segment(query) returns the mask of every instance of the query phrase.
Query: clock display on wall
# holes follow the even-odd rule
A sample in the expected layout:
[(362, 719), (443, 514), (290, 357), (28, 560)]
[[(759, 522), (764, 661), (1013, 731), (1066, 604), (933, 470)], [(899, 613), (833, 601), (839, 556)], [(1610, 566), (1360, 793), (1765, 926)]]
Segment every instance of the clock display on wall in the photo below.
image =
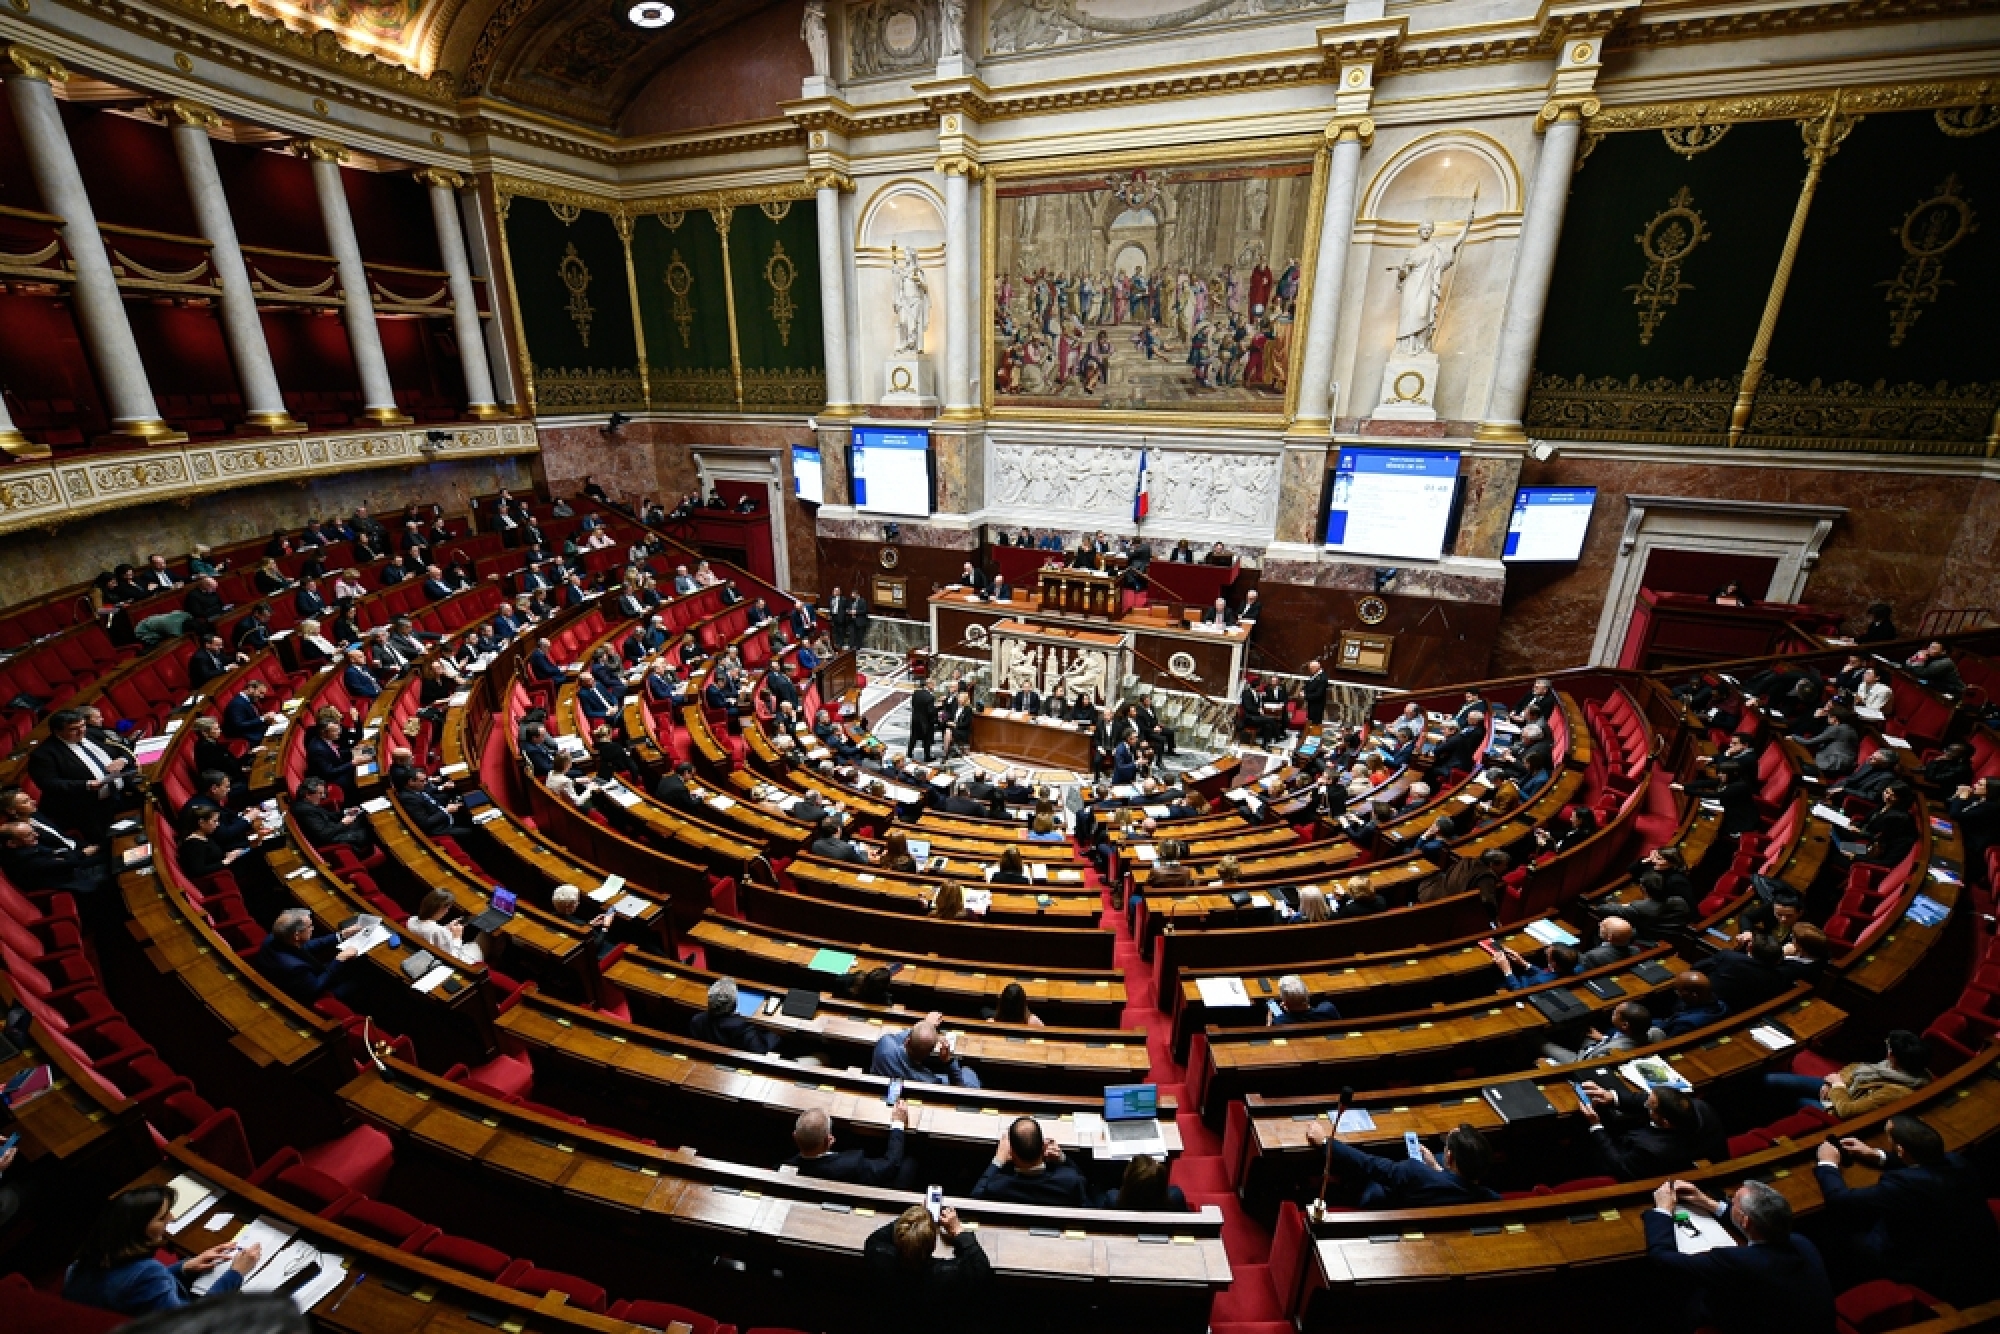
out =
[(896, 569), (900, 559), (898, 550), (890, 546), (883, 546), (878, 552), (878, 560), (881, 567), (886, 570)]
[(1373, 595), (1368, 595), (1357, 600), (1355, 607), (1358, 618), (1366, 625), (1376, 625), (1386, 620), (1389, 614), (1389, 606), (1383, 598)]

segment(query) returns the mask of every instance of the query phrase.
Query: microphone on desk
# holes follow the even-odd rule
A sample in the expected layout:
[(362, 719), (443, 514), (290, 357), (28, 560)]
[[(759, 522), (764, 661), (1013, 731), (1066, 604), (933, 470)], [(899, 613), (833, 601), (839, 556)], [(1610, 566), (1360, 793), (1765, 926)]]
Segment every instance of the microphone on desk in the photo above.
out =
[(390, 1081), (391, 1075), (372, 1042), (372, 1018), (364, 1015), (364, 1026), (363, 1039), (364, 1049), (379, 1076), (385, 1081)]
[(1349, 1109), (1354, 1093), (1353, 1086), (1343, 1086), (1340, 1091), (1332, 1126), (1329, 1131), (1324, 1152), (1322, 1176), (1318, 1193), (1309, 1210), (1313, 1222), (1319, 1222), (1324, 1218), (1326, 1207), (1326, 1197), (1330, 1188), (1332, 1147), (1341, 1122)]

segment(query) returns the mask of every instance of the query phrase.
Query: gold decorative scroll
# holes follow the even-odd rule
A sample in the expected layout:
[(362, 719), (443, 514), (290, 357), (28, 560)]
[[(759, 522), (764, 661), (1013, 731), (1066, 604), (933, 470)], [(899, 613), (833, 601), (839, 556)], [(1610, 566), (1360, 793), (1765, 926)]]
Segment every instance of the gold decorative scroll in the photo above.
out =
[(664, 226), (672, 233), (677, 233), (680, 227), (685, 223), (686, 213), (680, 210), (670, 210), (656, 215)]
[(31, 254), (23, 254), (0, 251), (0, 268), (30, 268), (40, 266), (55, 258), (60, 252), (61, 246), (59, 241), (51, 241), (45, 248)]
[(210, 271), (209, 261), (205, 258), (193, 268), (184, 272), (176, 273), (153, 269), (136, 261), (116, 248), (111, 248), (111, 255), (117, 263), (131, 270), (143, 278), (159, 283), (181, 286), (192, 285)]
[(274, 278), (259, 268), (252, 267), (250, 271), (257, 285), (267, 287), (278, 294), (298, 298), (323, 297), (330, 293), (336, 282), (336, 275), (329, 275), (325, 280), (311, 287), (294, 286)]
[(1885, 300), (1890, 303), (1890, 347), (1900, 347), (1926, 307), (1935, 303), (1952, 280), (1943, 276), (1943, 257), (1977, 229), (1975, 210), (1960, 195), (1960, 181), (1953, 173), (1937, 189), (1937, 193), (1915, 205), (1905, 216), (1896, 233), (1906, 257), (1896, 277), (1875, 284), (1886, 289)]
[(665, 275), (665, 283), (673, 298), (670, 313), (676, 324), (685, 349), (690, 347), (691, 327), (695, 312), (689, 298), (693, 285), (693, 274), (677, 249), (672, 251)]
[(390, 291), (379, 282), (370, 281), (377, 301), (397, 307), (440, 308), (449, 302), (449, 285), (426, 297), (407, 296)]
[(567, 311), (576, 327), (583, 347), (588, 348), (591, 322), (595, 313), (587, 298), (587, 290), (592, 280), (592, 275), (580, 256), (574, 243), (570, 243), (558, 267), (558, 275), (570, 294)]
[(774, 240), (772, 253), (764, 265), (763, 274), (774, 294), (769, 309), (781, 335), (781, 344), (788, 348), (790, 326), (798, 311), (788, 294), (796, 278), (796, 266), (785, 253), (781, 243)]
[(1635, 238), (1647, 260), (1647, 269), (1639, 282), (1624, 289), (1635, 293), (1641, 345), (1649, 344), (1670, 307), (1678, 304), (1679, 294), (1694, 287), (1682, 279), (1682, 264), (1701, 242), (1710, 238), (1703, 216), (1694, 209), (1691, 191), (1685, 185), (1670, 199), (1668, 207), (1655, 216)]
[(555, 217), (566, 226), (573, 225), (580, 217), (582, 209), (575, 204), (550, 200), (548, 206)]
[(1852, 116), (1895, 111), (1963, 108), (1971, 116), (1994, 103), (1994, 83), (1990, 78), (1874, 85), (1851, 88), (1755, 94), (1686, 101), (1605, 106), (1589, 118), (1589, 127), (1596, 132), (1660, 129), (1671, 127), (1791, 119), (1811, 121), (1824, 117), (1837, 100), (1842, 115)]
[(762, 212), (774, 223), (780, 222), (788, 215), (792, 201), (788, 200), (774, 200), (762, 202), (759, 206)]

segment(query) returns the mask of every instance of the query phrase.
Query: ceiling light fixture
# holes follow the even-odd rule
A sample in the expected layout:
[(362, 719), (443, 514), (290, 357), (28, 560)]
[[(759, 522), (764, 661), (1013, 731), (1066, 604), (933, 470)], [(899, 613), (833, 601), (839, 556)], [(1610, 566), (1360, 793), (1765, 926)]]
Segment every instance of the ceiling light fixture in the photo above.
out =
[(672, 7), (657, 0), (640, 0), (640, 3), (634, 4), (628, 12), (628, 19), (636, 26), (646, 29), (664, 28), (674, 20), (675, 12)]

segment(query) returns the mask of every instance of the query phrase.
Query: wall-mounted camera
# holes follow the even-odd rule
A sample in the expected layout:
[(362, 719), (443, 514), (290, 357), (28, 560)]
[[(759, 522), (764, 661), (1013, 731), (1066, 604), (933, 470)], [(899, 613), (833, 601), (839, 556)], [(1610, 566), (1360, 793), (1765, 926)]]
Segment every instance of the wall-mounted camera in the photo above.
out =
[(1395, 567), (1376, 567), (1373, 572), (1373, 583), (1376, 593), (1382, 593), (1387, 591), (1399, 573), (1399, 569)]
[(619, 433), (622, 429), (631, 419), (628, 415), (622, 412), (614, 412), (601, 429), (601, 434), (608, 437)]
[(900, 525), (896, 523), (885, 523), (883, 527), (884, 540), (893, 543), (900, 539), (901, 532)]

